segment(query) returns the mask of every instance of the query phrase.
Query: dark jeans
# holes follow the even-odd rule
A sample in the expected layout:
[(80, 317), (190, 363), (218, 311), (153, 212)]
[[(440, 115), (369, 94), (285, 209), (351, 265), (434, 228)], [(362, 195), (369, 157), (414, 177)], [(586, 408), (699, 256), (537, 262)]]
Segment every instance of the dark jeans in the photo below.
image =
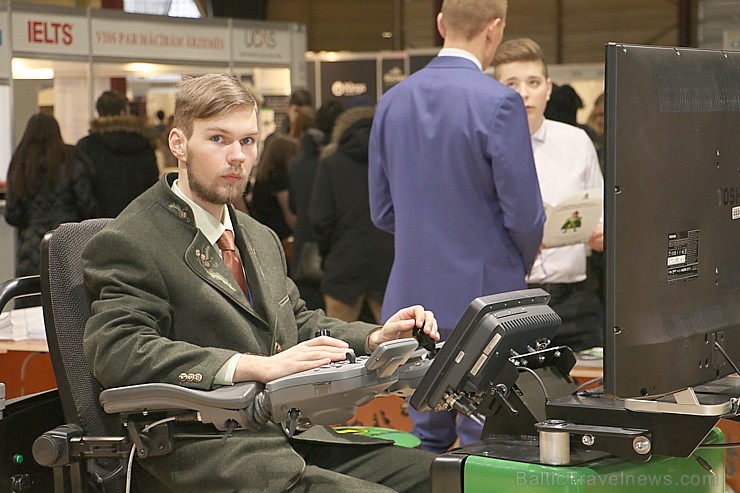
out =
[[(237, 431), (224, 442), (219, 434), (214, 434), (211, 427), (200, 425), (176, 424), (175, 446), (169, 454), (137, 461), (147, 473), (135, 476), (141, 492), (204, 493), (279, 493), (287, 491), (294, 493), (390, 493), (394, 492), (423, 493), (430, 490), (430, 467), (435, 456), (418, 449), (409, 449), (364, 437), (330, 436), (331, 432), (315, 427), (292, 439), (288, 439), (277, 426), (268, 426), (259, 432)], [(330, 443), (314, 441), (324, 435), (334, 441)]]
[(431, 463), (435, 456), (418, 449), (410, 449), (397, 446), (345, 446), (333, 444), (300, 443), (295, 442), (293, 447), (304, 459), (307, 466), (299, 482), (288, 491), (292, 492), (331, 493), (348, 492), (353, 493), (368, 492), (398, 492), (417, 493), (428, 492), (430, 488), (429, 480)]
[(289, 490), (291, 493), (298, 492), (354, 493), (365, 492), (400, 492), (417, 493), (428, 492), (430, 488), (429, 475), (434, 455), (418, 449), (409, 449), (393, 445), (385, 446), (369, 446), (355, 447), (329, 444), (323, 445), (312, 443), (297, 443), (293, 446), (306, 462), (306, 468), (298, 483)]

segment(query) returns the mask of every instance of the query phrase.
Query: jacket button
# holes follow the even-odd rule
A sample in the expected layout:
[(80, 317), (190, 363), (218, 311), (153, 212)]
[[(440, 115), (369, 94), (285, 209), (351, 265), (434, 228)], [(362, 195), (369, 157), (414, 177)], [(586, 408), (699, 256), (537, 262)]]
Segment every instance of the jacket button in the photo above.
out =
[(279, 342), (275, 342), (274, 349), (274, 353), (276, 354), (281, 352), (282, 351), (282, 347), (280, 343)]
[(194, 382), (196, 383), (200, 383), (202, 380), (202, 375), (203, 374), (198, 373), (194, 374)]
[(183, 383), (187, 382), (188, 375), (186, 373), (182, 373), (178, 375), (178, 378), (181, 383)]

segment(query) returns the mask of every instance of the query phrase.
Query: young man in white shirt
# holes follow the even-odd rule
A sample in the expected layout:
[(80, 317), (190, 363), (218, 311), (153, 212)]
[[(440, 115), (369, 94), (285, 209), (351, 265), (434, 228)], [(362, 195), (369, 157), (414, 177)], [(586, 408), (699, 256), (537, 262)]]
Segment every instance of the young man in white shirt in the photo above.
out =
[[(603, 190), (603, 180), (595, 148), (587, 134), (581, 128), (545, 119), (545, 109), (552, 91), (552, 85), (542, 51), (537, 43), (530, 39), (522, 38), (505, 42), (499, 47), (492, 63), (495, 70), (495, 78), (520, 94), (526, 108), (537, 174), (544, 203), (555, 205), (582, 191), (596, 188)], [(586, 258), (590, 249), (603, 251), (603, 226), (600, 222), (586, 244), (582, 243), (552, 248), (544, 244), (527, 278), (530, 287), (541, 287), (552, 295), (550, 306), (561, 316), (563, 322), (555, 337), (554, 343), (568, 345), (575, 351), (602, 345), (603, 325), (602, 306), (596, 294), (586, 289)]]

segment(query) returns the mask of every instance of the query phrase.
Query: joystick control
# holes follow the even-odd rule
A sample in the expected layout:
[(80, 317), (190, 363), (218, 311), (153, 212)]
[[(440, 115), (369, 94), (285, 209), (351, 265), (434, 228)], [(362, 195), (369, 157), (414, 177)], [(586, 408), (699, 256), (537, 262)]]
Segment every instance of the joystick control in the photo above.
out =
[(413, 336), (417, 341), (420, 347), (424, 348), (428, 351), (433, 352), (436, 350), (436, 342), (428, 335), (423, 331), (423, 326), (422, 328), (414, 327), (412, 332)]
[[(345, 360), (349, 363), (356, 363), (356, 356), (353, 349), (349, 348), (346, 353), (346, 357)], [(326, 329), (320, 329), (315, 332), (314, 336), (315, 338), (319, 337), (324, 336), (330, 337), (331, 335), (330, 330)]]

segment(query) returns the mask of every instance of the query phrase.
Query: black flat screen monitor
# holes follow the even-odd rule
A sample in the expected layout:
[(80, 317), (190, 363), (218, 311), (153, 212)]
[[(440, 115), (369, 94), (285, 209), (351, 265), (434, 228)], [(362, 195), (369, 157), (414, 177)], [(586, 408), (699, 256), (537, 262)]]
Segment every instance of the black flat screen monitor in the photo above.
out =
[(658, 396), (708, 382), (731, 373), (733, 369), (715, 345), (716, 340), (736, 363), (740, 363), (740, 52), (612, 44), (606, 47), (606, 186), (605, 190), (606, 296), (606, 326), (604, 360), (605, 393), (618, 398)]
[[(472, 301), (435, 358), (411, 398), (410, 403), (417, 410), (448, 410), (454, 408), (461, 412), (473, 411), (485, 393), (492, 389), (510, 357), (529, 352), (537, 346), (538, 341), (551, 340), (561, 322), (560, 317), (547, 305), (550, 295), (541, 289), (529, 289), (481, 297)], [(460, 403), (464, 403), (464, 407), (456, 408)]]

